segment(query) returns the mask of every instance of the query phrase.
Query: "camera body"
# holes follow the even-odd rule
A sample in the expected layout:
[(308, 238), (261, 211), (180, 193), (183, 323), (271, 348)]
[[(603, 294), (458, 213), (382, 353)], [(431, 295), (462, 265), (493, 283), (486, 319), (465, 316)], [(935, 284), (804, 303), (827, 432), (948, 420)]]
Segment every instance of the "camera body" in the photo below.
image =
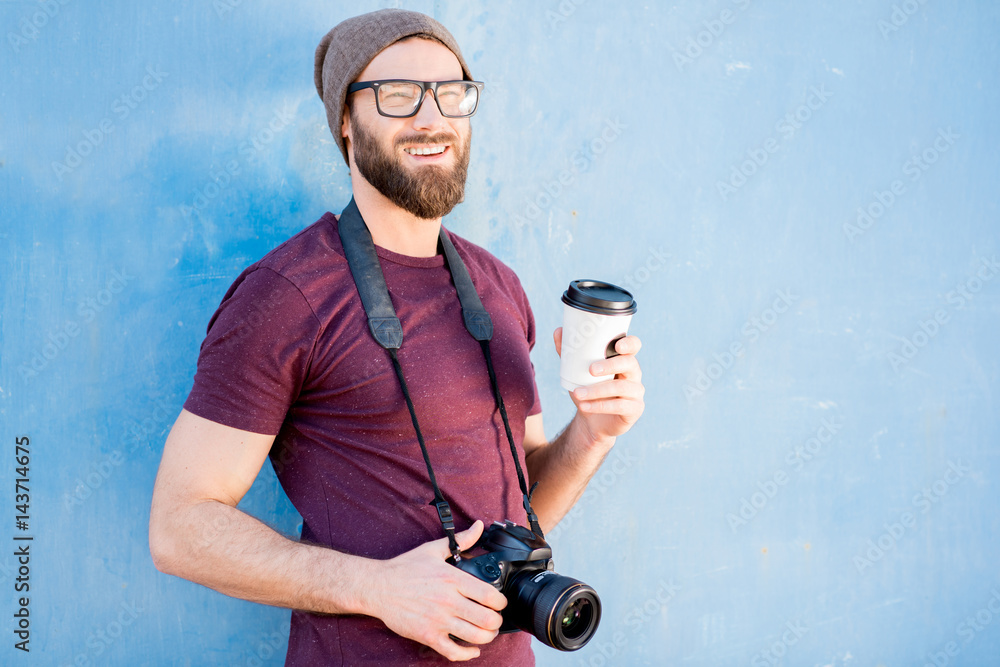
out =
[(482, 555), (465, 557), (456, 564), (458, 568), (492, 585), (505, 595), (509, 603), (502, 612), (503, 622), (500, 633), (522, 630), (531, 633), (546, 645), (565, 651), (573, 651), (582, 647), (591, 639), (600, 621), (601, 609), (600, 600), (593, 588), (574, 579), (557, 574), (554, 570), (551, 548), (543, 538), (532, 531), (509, 521), (495, 522), (487, 528), (470, 553), (478, 549), (485, 551)]

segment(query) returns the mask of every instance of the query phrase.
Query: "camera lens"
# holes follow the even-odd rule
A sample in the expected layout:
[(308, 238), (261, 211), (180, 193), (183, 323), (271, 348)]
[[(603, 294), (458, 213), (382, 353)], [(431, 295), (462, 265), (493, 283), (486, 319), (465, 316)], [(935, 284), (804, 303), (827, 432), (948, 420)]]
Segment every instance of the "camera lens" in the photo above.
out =
[(579, 597), (569, 604), (561, 614), (560, 625), (561, 631), (564, 636), (569, 639), (576, 639), (586, 631), (590, 626), (593, 615), (593, 605), (590, 600), (584, 597)]
[(536, 600), (533, 616), (536, 636), (544, 629), (549, 644), (561, 650), (577, 650), (586, 644), (597, 629), (600, 615), (600, 603), (596, 592), (590, 587), (567, 577), (559, 577), (564, 580), (562, 586), (550, 584), (541, 592)]
[(517, 627), (530, 633), (547, 645), (563, 651), (572, 651), (581, 648), (591, 639), (599, 624), (601, 612), (600, 600), (593, 588), (574, 579), (546, 570), (535, 570), (522, 573), (509, 582), (505, 592), (510, 603), (504, 615)]

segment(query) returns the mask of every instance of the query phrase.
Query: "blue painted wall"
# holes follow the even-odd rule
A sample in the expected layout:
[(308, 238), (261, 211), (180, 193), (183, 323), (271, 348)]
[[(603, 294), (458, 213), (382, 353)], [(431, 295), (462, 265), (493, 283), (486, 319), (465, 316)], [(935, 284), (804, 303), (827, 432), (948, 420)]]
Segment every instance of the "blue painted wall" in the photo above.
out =
[[(540, 342), (533, 354), (550, 436), (572, 415), (548, 335), (560, 322), (559, 296), (570, 279), (595, 276), (632, 287), (641, 306), (633, 327), (642, 338), (647, 414), (615, 450), (572, 515), (553, 534), (559, 571), (592, 583), (606, 604), (600, 635), (575, 655), (537, 648), (539, 665), (857, 665), (996, 664), (1000, 658), (1000, 493), (997, 482), (1000, 298), (998, 270), (998, 5), (923, 1), (603, 3), (592, 0), (501, 2), (400, 2), (434, 15), (452, 29), (487, 93), (477, 116), (467, 201), (445, 222), (510, 263), (520, 273), (539, 322)], [(288, 236), (349, 199), (349, 180), (312, 85), (312, 55), (321, 34), (347, 16), (392, 2), (77, 2), (0, 2), (0, 276), (0, 429), (2, 664), (281, 664), (288, 612), (231, 599), (153, 570), (147, 547), (148, 504), (163, 441), (186, 395), (208, 318), (238, 271)], [(289, 534), (299, 521), (267, 468), (242, 506)], [(30, 541), (30, 656), (15, 649), (18, 567), (13, 536)], [(24, 531), (16, 528), (16, 437), (29, 436), (30, 518)]]

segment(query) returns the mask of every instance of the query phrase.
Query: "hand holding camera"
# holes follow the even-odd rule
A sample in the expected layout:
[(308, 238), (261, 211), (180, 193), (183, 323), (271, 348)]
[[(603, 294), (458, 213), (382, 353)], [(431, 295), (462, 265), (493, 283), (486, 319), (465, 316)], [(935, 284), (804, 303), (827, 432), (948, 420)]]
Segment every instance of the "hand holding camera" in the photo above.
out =
[(522, 630), (530, 633), (547, 645), (563, 651), (572, 651), (583, 647), (593, 636), (599, 624), (601, 613), (600, 599), (592, 587), (552, 571), (552, 549), (542, 538), (528, 529), (509, 521), (493, 524), (484, 531), (482, 521), (476, 521), (470, 529), (457, 533), (458, 544), (466, 556), (456, 564), (450, 557), (446, 538), (429, 542), (390, 560), (379, 562), (380, 568), (372, 572), (371, 615), (379, 618), (396, 633), (424, 644), (453, 661), (469, 660), (479, 656), (479, 648), (458, 642), (481, 645), (491, 642), (498, 634)]
[(503, 623), (499, 632), (527, 631), (548, 646), (565, 651), (577, 650), (585, 645), (596, 631), (601, 615), (600, 599), (592, 587), (553, 571), (552, 550), (543, 538), (526, 528), (505, 520), (504, 524), (495, 521), (483, 534), (475, 546), (486, 552), (479, 556), (467, 557), (455, 564), (460, 569), (492, 585), (506, 597), (507, 604), (503, 611)]
[[(462, 661), (476, 658), (481, 653), (477, 647), (458, 644), (456, 638), (472, 644), (487, 644), (497, 636), (503, 620), (499, 612), (508, 604), (504, 595), (491, 585), (467, 575), (446, 562), (450, 553), (447, 539), (439, 539), (419, 546), (392, 559), (377, 562), (370, 575), (371, 595), (365, 613), (380, 619), (395, 633), (426, 645), (452, 661)], [(455, 534), (461, 549), (472, 549), (483, 531), (483, 522), (477, 521), (468, 529)]]

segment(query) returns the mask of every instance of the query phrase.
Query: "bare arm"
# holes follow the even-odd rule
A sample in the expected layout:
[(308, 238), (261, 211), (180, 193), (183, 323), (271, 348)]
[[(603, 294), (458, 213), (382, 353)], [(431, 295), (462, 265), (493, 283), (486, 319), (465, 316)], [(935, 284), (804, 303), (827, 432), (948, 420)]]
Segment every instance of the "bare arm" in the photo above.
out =
[[(526, 461), (531, 485), (538, 481), (538, 486), (532, 497), (532, 506), (538, 517), (542, 530), (546, 533), (553, 529), (579, 499), (611, 448), (611, 445), (581, 446), (571, 443), (584, 440), (576, 432), (579, 427), (575, 418), (551, 443), (545, 440), (541, 413), (527, 418), (525, 437)], [(528, 451), (529, 435), (534, 446)]]
[[(527, 417), (523, 445), (531, 484), (538, 482), (538, 488), (532, 499), (532, 504), (544, 532), (551, 530), (581, 497), (588, 483), (614, 445), (618, 436), (630, 429), (644, 410), (644, 388), (641, 382), (641, 370), (635, 357), (642, 345), (637, 336), (627, 336), (616, 343), (619, 356), (600, 362), (605, 368), (590, 367), (594, 376), (615, 373), (614, 378), (570, 393), (578, 411), (566, 428), (550, 443), (545, 437), (541, 414)], [(554, 336), (557, 352), (561, 351), (561, 329), (557, 329)]]
[[(453, 660), (467, 660), (479, 656), (479, 648), (460, 645), (448, 638), (449, 633), (475, 644), (486, 644), (496, 636), (506, 598), (489, 585), (445, 563), (449, 551), (445, 540), (432, 541), (387, 561), (371, 560), (289, 540), (236, 507), (257, 475), (273, 442), (273, 437), (231, 428), (182, 411), (167, 440), (154, 488), (150, 524), (150, 548), (157, 569), (207, 586), (225, 594), (261, 603), (321, 613), (370, 615), (381, 619), (393, 632), (423, 643)], [(461, 549), (470, 548), (481, 533), (483, 525), (478, 522), (458, 536)]]

